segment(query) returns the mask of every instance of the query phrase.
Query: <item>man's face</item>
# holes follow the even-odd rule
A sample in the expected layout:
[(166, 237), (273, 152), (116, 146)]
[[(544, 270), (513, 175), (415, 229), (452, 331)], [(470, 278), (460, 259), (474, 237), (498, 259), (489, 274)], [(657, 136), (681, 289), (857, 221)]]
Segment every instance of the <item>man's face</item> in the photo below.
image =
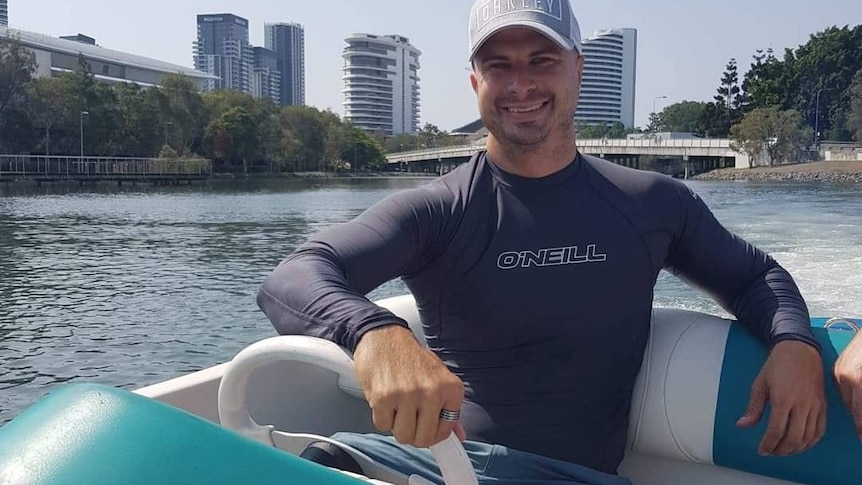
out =
[(576, 51), (565, 51), (545, 36), (531, 29), (523, 28), (510, 28), (496, 34), (486, 42), (475, 56), (470, 77), (472, 86), (477, 95), (480, 113), (486, 127), (493, 136), (503, 143), (519, 145), (534, 145), (543, 143), (553, 131), (572, 132), (563, 136), (573, 136), (573, 119), (579, 97), (583, 60)]

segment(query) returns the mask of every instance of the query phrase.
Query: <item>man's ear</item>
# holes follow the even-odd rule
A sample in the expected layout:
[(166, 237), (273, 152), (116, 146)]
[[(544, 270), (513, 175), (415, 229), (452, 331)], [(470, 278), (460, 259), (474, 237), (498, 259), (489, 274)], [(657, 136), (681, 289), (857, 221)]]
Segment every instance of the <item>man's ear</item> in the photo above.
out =
[(470, 71), (470, 76), (469, 74), (471, 86), (474, 91), (474, 93), (478, 94), (478, 78), (475, 69), (474, 69)]

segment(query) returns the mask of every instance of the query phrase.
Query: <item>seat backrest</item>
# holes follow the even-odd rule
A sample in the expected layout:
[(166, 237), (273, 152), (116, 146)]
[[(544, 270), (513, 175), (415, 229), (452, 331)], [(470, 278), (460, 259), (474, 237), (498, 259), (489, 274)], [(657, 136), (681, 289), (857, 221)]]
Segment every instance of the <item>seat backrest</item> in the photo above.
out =
[(238, 435), (212, 422), (163, 403), (121, 389), (93, 384), (70, 384), (57, 389), (0, 429), (0, 483), (9, 484), (72, 485), (110, 484), (139, 485), (182, 483), (190, 485), (215, 485), (289, 483), (299, 485), (368, 485), (367, 481), (341, 473)]
[[(853, 459), (862, 453), (862, 445), (856, 436), (852, 420), (835, 388), (827, 377), (827, 397), (829, 424), (827, 433), (817, 446), (802, 454), (779, 458), (758, 456), (758, 446), (765, 432), (770, 414), (768, 408), (759, 425), (748, 430), (735, 425), (747, 407), (751, 386), (768, 357), (766, 347), (740, 323), (696, 312), (671, 309), (655, 309), (653, 317), (651, 335), (633, 398), (629, 438), (631, 452), (721, 466), (784, 480), (831, 485), (860, 484), (860, 476)], [(839, 329), (811, 328), (823, 349), (824, 369), (828, 373), (840, 353), (850, 341), (852, 333)]]
[[(694, 311), (656, 308), (653, 313), (650, 337), (633, 396), (629, 430), (628, 452), (637, 454), (725, 467), (784, 480), (827, 485), (845, 485), (861, 483), (855, 460), (862, 452), (862, 445), (856, 435), (852, 419), (827, 375), (827, 395), (829, 423), (827, 434), (816, 447), (802, 454), (783, 458), (761, 457), (757, 454), (758, 443), (764, 434), (769, 414), (768, 409), (758, 426), (748, 429), (738, 428), (735, 423), (747, 406), (750, 387), (766, 359), (766, 349), (744, 326), (734, 321)], [(840, 353), (850, 341), (852, 333), (840, 328), (812, 328), (824, 349), (824, 368), (828, 373)], [(376, 302), (406, 319), (421, 339), (421, 326), (412, 296), (406, 295)]]

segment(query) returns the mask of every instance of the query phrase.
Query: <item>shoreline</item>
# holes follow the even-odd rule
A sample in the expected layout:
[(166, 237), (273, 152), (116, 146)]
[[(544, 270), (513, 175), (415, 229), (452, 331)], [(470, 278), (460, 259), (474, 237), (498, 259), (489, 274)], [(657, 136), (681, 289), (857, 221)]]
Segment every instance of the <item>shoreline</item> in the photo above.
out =
[(405, 172), (361, 172), (357, 173), (345, 172), (286, 172), (282, 173), (214, 173), (208, 176), (174, 179), (169, 175), (158, 178), (139, 178), (119, 179), (111, 176), (87, 178), (45, 178), (34, 176), (0, 177), (0, 187), (27, 186), (59, 186), (68, 185), (83, 186), (170, 186), (203, 185), (213, 183), (247, 181), (271, 181), (297, 179), (311, 180), (318, 179), (375, 179), (396, 178), (400, 179), (417, 178), (435, 178), (438, 174), (418, 172), (413, 173)]
[(780, 182), (815, 182), (849, 184), (862, 184), (862, 161), (819, 161), (803, 163), (745, 169), (728, 168), (715, 170), (690, 177), (689, 180), (696, 181), (735, 181)]

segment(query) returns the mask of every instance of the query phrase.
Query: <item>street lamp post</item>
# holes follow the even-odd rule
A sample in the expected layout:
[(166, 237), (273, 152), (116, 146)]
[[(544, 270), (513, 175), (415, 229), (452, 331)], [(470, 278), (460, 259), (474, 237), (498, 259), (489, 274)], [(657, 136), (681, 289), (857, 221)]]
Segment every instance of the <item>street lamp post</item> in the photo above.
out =
[(164, 146), (168, 146), (168, 127), (173, 125), (173, 121), (169, 121), (164, 124), (164, 133), (165, 139)]
[(816, 95), (815, 133), (815, 141), (814, 139), (815, 148), (819, 155), (819, 141), (820, 137), (819, 126), (819, 113), (820, 99), (820, 95), (822, 91), (827, 90), (826, 88), (819, 88)]
[(81, 111), (80, 114), (80, 156), (83, 160), (84, 154), (84, 133), (83, 122), (84, 116), (89, 115), (88, 111)]
[(656, 115), (656, 102), (660, 99), (667, 99), (667, 96), (665, 95), (661, 95), (663, 96), (658, 96), (654, 98), (653, 103), (653, 107), (652, 114), (655, 115)]

